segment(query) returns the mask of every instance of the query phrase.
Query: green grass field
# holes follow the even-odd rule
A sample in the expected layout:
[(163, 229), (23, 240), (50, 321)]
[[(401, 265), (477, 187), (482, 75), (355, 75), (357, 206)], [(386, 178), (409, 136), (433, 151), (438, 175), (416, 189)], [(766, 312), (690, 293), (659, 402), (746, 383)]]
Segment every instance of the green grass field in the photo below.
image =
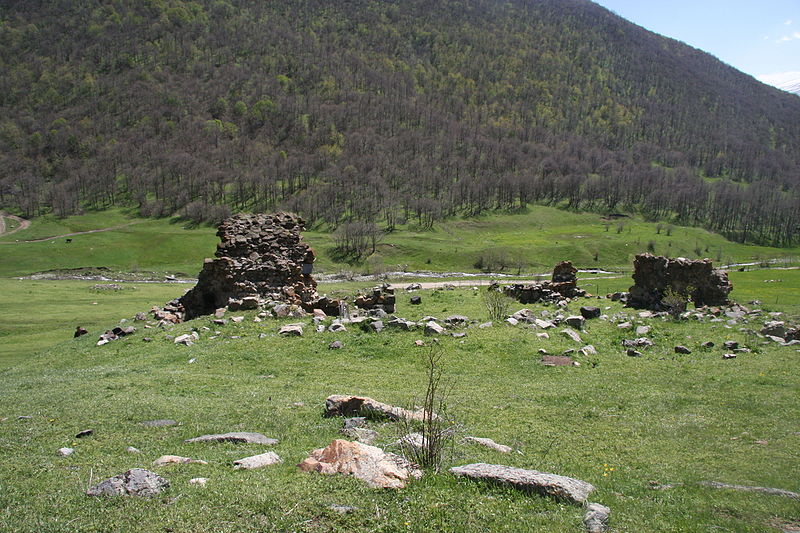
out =
[[(218, 327), (205, 318), (179, 325), (169, 332), (140, 329), (135, 335), (97, 348), (96, 335), (113, 322), (92, 326), (90, 335), (65, 342), (0, 373), (0, 495), (2, 522), (9, 531), (362, 531), (580, 531), (582, 509), (537, 496), (432, 473), (401, 491), (372, 490), (357, 479), (304, 474), (294, 466), (311, 451), (338, 437), (341, 420), (321, 418), (323, 399), (334, 393), (365, 394), (396, 405), (418, 404), (425, 385), (417, 332), (366, 333), (354, 328), (340, 334), (306, 332), (304, 338), (278, 338), (277, 328), (290, 320), (253, 323), (250, 311), (244, 323)], [(725, 324), (637, 319), (633, 321), (652, 325), (655, 345), (641, 358), (626, 357), (619, 341), (630, 336), (605, 321), (591, 321), (581, 336), (598, 349), (598, 356), (577, 356), (580, 367), (545, 368), (538, 363), (540, 347), (554, 353), (579, 346), (553, 331), (549, 340), (538, 339), (533, 330), (500, 324), (490, 329), (468, 328), (466, 339), (441, 338), (446, 379), (453, 386), (448, 404), (462, 434), (489, 437), (518, 450), (508, 456), (457, 440), (447, 463), (492, 462), (584, 478), (598, 488), (591, 499), (612, 507), (613, 531), (772, 531), (769, 523), (797, 520), (800, 504), (788, 498), (705, 488), (695, 482), (709, 480), (797, 490), (797, 449), (800, 438), (799, 361), (796, 349), (766, 344), (741, 329), (758, 328), (759, 321), (727, 329)], [(146, 467), (161, 454), (176, 454), (207, 460), (209, 465), (180, 465), (156, 469), (173, 484), (162, 498), (97, 500), (83, 494), (89, 484), (134, 467)], [(274, 448), (285, 463), (256, 471), (233, 471), (231, 460), (267, 451), (261, 446), (184, 444), (182, 440), (208, 432), (257, 431), (281, 440)], [(465, 314), (481, 322), (488, 319), (478, 293), (469, 289), (422, 291), (423, 306), (408, 306), (406, 294), (400, 294), (398, 315), (413, 319), (426, 315)], [(699, 349), (704, 340), (735, 340), (755, 350), (732, 361), (721, 360), (722, 348)], [(391, 423), (371, 423), (380, 435), (378, 445), (390, 447), (401, 431)], [(167, 337), (198, 328), (201, 340), (193, 347), (176, 346)], [(178, 419), (180, 426), (159, 429), (141, 427), (140, 421), (160, 418)], [(594, 300), (610, 314), (631, 312), (605, 300)], [(353, 514), (341, 515), (328, 508), (331, 503), (358, 507)], [(650, 490), (650, 482), (682, 484), (665, 491)], [(691, 347), (693, 354), (678, 356), (671, 350), (676, 343)], [(66, 459), (55, 454), (59, 446), (75, 447), (76, 453)], [(205, 490), (188, 484), (189, 478), (209, 477)], [(73, 435), (90, 427), (95, 436), (78, 440)], [(337, 338), (346, 348), (331, 352), (326, 346)], [(121, 291), (108, 298), (126, 299), (135, 292)], [(141, 449), (141, 456), (125, 452), (127, 445)]]
[[(309, 325), (303, 338), (279, 338), (279, 325), (299, 319), (254, 323), (249, 311), (243, 324), (215, 325), (206, 317), (165, 330), (139, 328), (136, 334), (97, 348), (98, 334), (137, 313), (181, 295), (188, 284), (126, 282), (119, 291), (94, 289), (98, 281), (12, 279), (35, 271), (103, 266), (115, 272), (196, 273), (217, 242), (211, 228), (186, 229), (176, 221), (129, 219), (118, 210), (62, 220), (44, 219), (10, 237), (27, 239), (132, 223), (118, 230), (36, 243), (0, 245), (0, 328), (0, 531), (240, 532), (245, 531), (581, 531), (582, 509), (538, 496), (432, 473), (401, 491), (373, 490), (354, 478), (304, 474), (294, 466), (312, 450), (340, 437), (341, 420), (321, 418), (325, 397), (337, 393), (363, 394), (397, 405), (418, 405), (424, 390), (423, 349), (413, 345), (422, 332), (367, 333), (352, 327), (345, 334), (315, 333)], [(634, 312), (602, 298), (571, 303), (571, 312), (588, 302), (652, 327), (653, 346), (640, 358), (626, 357), (620, 340), (636, 336), (602, 320), (589, 321), (583, 339), (597, 348), (597, 356), (576, 355), (581, 367), (546, 368), (539, 363), (538, 348), (553, 354), (581, 346), (552, 331), (550, 339), (538, 339), (534, 330), (500, 324), (488, 329), (469, 328), (465, 339), (441, 337), (450, 408), (460, 434), (489, 437), (516, 450), (507, 456), (456, 439), (446, 464), (498, 463), (578, 477), (598, 487), (591, 499), (612, 507), (612, 532), (776, 531), (776, 525), (800, 522), (800, 503), (784, 497), (710, 489), (696, 484), (707, 480), (799, 490), (797, 472), (800, 437), (800, 359), (796, 347), (781, 347), (752, 335), (767, 317), (741, 324), (639, 319)], [(630, 258), (653, 239), (656, 253), (691, 256), (693, 247), (723, 248), (725, 261), (737, 262), (794, 257), (798, 251), (736, 245), (694, 228), (673, 228), (672, 236), (656, 235), (655, 225), (633, 220), (618, 234), (613, 224), (607, 233), (598, 217), (536, 207), (526, 213), (447, 222), (430, 232), (399, 231), (386, 237), (379, 251), (384, 265), (443, 271), (471, 270), (475, 255), (492, 248), (526, 251), (530, 272), (547, 272), (557, 260), (572, 259), (580, 266), (630, 268)], [(730, 272), (736, 301), (760, 300), (763, 312), (782, 311), (793, 321), (800, 319), (800, 269), (772, 268)], [(156, 469), (173, 484), (162, 498), (95, 500), (83, 495), (90, 484), (135, 467), (151, 468), (152, 460), (167, 453), (207, 460), (209, 465), (176, 465)], [(482, 322), (489, 319), (479, 293), (464, 279), (457, 290), (422, 290), (423, 305), (408, 306), (408, 293), (398, 292), (398, 315), (410, 319), (461, 314)], [(232, 460), (268, 451), (261, 446), (184, 444), (183, 440), (202, 433), (254, 430), (281, 440), (274, 448), (285, 463), (256, 471), (233, 471)], [(628, 274), (585, 276), (580, 285), (597, 295), (629, 288), (632, 281)], [(318, 271), (360, 270), (365, 267), (332, 263), (329, 235), (309, 231), (308, 240), (321, 252)], [(349, 297), (372, 282), (320, 284), (320, 292)], [(372, 422), (387, 450), (402, 432), (395, 424)], [(754, 351), (724, 362), (720, 344), (734, 339)], [(201, 334), (193, 347), (175, 346), (168, 337), (194, 329)], [(139, 422), (163, 417), (180, 421), (174, 428), (144, 428)], [(356, 512), (342, 515), (328, 508), (332, 504), (355, 506)], [(209, 477), (206, 489), (187, 484), (192, 477)], [(72, 457), (59, 457), (55, 451), (65, 445), (76, 449)], [(650, 482), (677, 484), (672, 490), (652, 490)], [(75, 326), (85, 326), (91, 334), (72, 340)], [(676, 344), (690, 346), (692, 355), (675, 355)], [(94, 436), (75, 440), (77, 431), (93, 428)], [(326, 349), (334, 338), (345, 343), (343, 350)], [(706, 339), (717, 343), (716, 349), (698, 348)], [(125, 452), (128, 445), (142, 450), (138, 456)], [(554, 308), (535, 304), (536, 312)]]
[[(800, 248), (774, 248), (733, 243), (699, 228), (674, 227), (669, 235), (664, 227), (659, 235), (656, 223), (648, 223), (636, 218), (625, 220), (618, 234), (619, 222), (606, 223), (596, 214), (575, 213), (545, 206), (534, 206), (519, 214), (496, 214), (470, 219), (455, 219), (439, 223), (432, 231), (418, 231), (411, 227), (405, 227), (385, 236), (376, 253), (362, 264), (335, 263), (331, 256), (333, 241), (329, 233), (316, 231), (304, 232), (304, 239), (318, 251), (317, 271), (331, 273), (344, 270), (360, 272), (371, 269), (377, 264), (388, 270), (474, 271), (478, 256), (502, 252), (521, 261), (522, 274), (548, 272), (557, 261), (569, 259), (582, 268), (629, 268), (634, 254), (646, 251), (650, 243), (655, 253), (672, 256), (707, 257), (727, 263), (782, 259), (798, 262)], [(128, 217), (124, 211), (114, 210), (62, 219), (47, 217), (34, 219), (30, 228), (0, 239), (15, 244), (0, 244), (0, 277), (17, 276), (54, 269), (105, 267), (117, 272), (147, 272), (196, 275), (204, 258), (213, 255), (217, 241), (212, 227), (187, 228), (184, 223), (175, 219), (140, 219)], [(40, 242), (16, 242), (87, 230), (126, 225), (113, 231), (74, 236), (69, 244), (64, 238)]]

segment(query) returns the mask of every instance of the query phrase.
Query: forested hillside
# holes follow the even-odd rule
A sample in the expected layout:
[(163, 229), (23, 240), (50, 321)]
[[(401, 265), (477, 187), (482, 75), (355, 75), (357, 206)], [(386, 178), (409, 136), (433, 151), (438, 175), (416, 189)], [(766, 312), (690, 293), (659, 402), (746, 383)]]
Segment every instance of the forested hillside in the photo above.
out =
[(311, 223), (380, 222), (389, 228), (408, 219), (427, 227), (447, 215), (544, 202), (604, 211), (636, 209), (651, 217), (703, 225), (738, 240), (787, 244), (798, 240), (796, 217), (800, 202), (800, 98), (767, 86), (700, 51), (649, 32), (586, 0), (379, 0), (250, 2), (246, 0), (7, 0), (0, 4), (0, 205), (31, 217), (49, 211), (66, 215), (87, 207), (135, 205), (146, 217), (180, 213), (197, 220), (215, 220), (232, 210), (289, 208), (301, 212)]

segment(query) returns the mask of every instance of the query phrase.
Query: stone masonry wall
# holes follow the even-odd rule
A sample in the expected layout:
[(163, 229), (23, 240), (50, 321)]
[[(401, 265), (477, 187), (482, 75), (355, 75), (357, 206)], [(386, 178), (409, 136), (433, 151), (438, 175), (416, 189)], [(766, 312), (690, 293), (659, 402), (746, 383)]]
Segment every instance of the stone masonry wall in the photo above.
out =
[(662, 300), (668, 289), (688, 296), (696, 306), (719, 306), (728, 304), (728, 296), (733, 288), (725, 272), (713, 268), (712, 262), (708, 259), (698, 260), (691, 260), (683, 258), (672, 259), (647, 253), (635, 256), (633, 277), (635, 284), (629, 289), (628, 302), (629, 307), (659, 310), (663, 307)]

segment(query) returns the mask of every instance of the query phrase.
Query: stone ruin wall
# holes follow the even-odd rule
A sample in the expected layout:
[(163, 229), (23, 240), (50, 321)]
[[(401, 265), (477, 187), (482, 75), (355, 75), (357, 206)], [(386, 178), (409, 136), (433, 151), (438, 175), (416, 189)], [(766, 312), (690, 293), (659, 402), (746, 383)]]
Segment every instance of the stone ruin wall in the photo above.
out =
[(729, 303), (729, 295), (733, 287), (724, 271), (714, 269), (710, 259), (692, 260), (681, 258), (671, 259), (646, 253), (635, 256), (634, 264), (634, 284), (629, 290), (627, 305), (634, 308), (655, 310), (659, 311), (664, 309), (663, 299), (669, 289), (687, 296), (697, 308), (705, 305), (714, 306), (722, 306)]
[(554, 268), (551, 280), (530, 284), (515, 284), (504, 287), (503, 292), (523, 304), (535, 303), (545, 301), (557, 301), (567, 298), (572, 298), (585, 296), (585, 292), (577, 287), (577, 270), (570, 261), (561, 261)]
[(179, 298), (169, 303), (162, 309), (154, 308), (153, 313), (158, 319), (176, 322), (214, 313), (218, 308), (229, 307), (233, 309), (254, 309), (271, 300), (301, 307), (308, 312), (318, 308), (330, 315), (338, 315), (339, 301), (318, 297), (316, 283), (311, 273), (316, 253), (300, 238), (305, 223), (299, 216), (289, 213), (271, 214), (239, 214), (225, 220), (218, 228), (217, 235), (220, 239), (214, 259), (206, 259), (195, 287)]

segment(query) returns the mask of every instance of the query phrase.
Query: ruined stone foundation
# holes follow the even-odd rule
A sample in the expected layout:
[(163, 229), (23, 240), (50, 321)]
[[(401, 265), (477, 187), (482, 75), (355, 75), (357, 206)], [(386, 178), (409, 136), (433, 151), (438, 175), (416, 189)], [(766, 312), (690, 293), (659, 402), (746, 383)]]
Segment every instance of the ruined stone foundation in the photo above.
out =
[(729, 301), (728, 296), (733, 288), (725, 272), (714, 268), (710, 259), (692, 260), (683, 258), (671, 259), (646, 253), (635, 256), (634, 264), (634, 284), (629, 290), (627, 305), (632, 308), (659, 310), (664, 308), (662, 300), (669, 289), (687, 297), (698, 307), (706, 305), (715, 306), (726, 305)]

